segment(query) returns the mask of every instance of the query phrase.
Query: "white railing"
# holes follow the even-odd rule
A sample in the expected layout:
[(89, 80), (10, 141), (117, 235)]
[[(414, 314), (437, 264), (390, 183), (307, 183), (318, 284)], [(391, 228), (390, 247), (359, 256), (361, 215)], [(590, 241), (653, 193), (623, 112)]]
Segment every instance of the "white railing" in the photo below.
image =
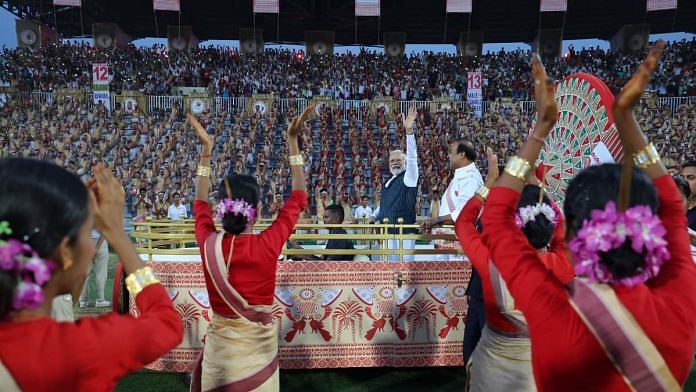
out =
[(676, 113), (677, 109), (681, 106), (687, 104), (696, 104), (696, 96), (691, 96), (687, 97), (661, 97), (657, 98), (658, 105), (663, 106), (667, 106), (671, 108), (672, 114)]
[(183, 97), (179, 96), (147, 96), (147, 107), (148, 111), (157, 110), (170, 110), (176, 105), (182, 110), (184, 106), (184, 102)]
[(241, 111), (245, 110), (248, 98), (244, 97), (215, 97), (214, 100), (215, 108), (215, 112), (219, 114), (223, 111), (228, 113), (233, 112)]
[[(239, 112), (245, 110), (251, 98), (243, 97), (214, 97), (212, 100), (214, 113), (229, 112)], [(482, 106), (484, 112), (497, 111), (502, 112), (507, 108), (518, 107), (523, 113), (532, 114), (535, 108), (535, 101), (522, 101), (500, 100), (498, 101), (484, 101)], [(185, 103), (185, 96), (147, 96), (146, 103), (148, 111), (159, 110), (170, 110), (176, 106), (183, 110)], [(55, 99), (54, 94), (50, 92), (22, 92), (20, 93), (4, 93), (0, 105), (4, 104), (9, 99), (29, 100), (37, 104), (53, 104)], [(358, 121), (362, 121), (362, 108), (370, 106), (371, 102), (366, 100), (332, 100), (341, 113), (343, 121), (349, 119), (351, 110), (354, 110)], [(696, 104), (696, 95), (686, 97), (659, 97), (655, 99), (658, 105), (669, 107), (673, 115), (680, 106), (687, 104)], [(278, 108), (281, 113), (285, 113), (295, 105), (297, 114), (306, 108), (310, 100), (302, 98), (286, 98), (277, 100)], [(412, 106), (419, 109), (430, 108), (434, 101), (393, 101), (392, 105), (396, 105), (401, 113), (407, 113)], [(116, 108), (117, 94), (111, 94), (111, 107)], [(458, 107), (466, 106), (466, 101), (454, 103)], [(91, 102), (91, 93), (85, 92), (87, 102)], [(388, 108), (391, 112), (394, 107)]]

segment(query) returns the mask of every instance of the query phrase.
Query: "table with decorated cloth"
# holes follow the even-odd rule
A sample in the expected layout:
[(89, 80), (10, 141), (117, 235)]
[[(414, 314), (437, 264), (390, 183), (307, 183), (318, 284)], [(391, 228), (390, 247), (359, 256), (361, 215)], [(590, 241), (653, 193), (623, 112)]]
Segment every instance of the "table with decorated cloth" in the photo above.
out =
[[(280, 366), (286, 369), (312, 368), (457, 366), (462, 364), (462, 345), (467, 309), (466, 289), (472, 271), (468, 262), (368, 262), (287, 261), (279, 263), (273, 313), (278, 332)], [(191, 372), (194, 361), (202, 348), (202, 341), (212, 314), (199, 256), (156, 255), (148, 263), (166, 287), (175, 308), (181, 316), (185, 329), (182, 343), (168, 354), (148, 365), (149, 369), (174, 372)], [(137, 309), (130, 300), (130, 311), (137, 316)]]

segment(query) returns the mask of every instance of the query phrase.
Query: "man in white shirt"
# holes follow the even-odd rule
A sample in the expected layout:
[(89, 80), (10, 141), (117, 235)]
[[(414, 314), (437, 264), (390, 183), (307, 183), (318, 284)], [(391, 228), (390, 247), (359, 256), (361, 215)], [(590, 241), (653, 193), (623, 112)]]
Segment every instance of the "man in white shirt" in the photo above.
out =
[[(443, 224), (453, 225), (467, 202), (484, 183), (481, 175), (475, 164), (477, 154), (472, 143), (466, 140), (456, 140), (450, 144), (448, 154), (450, 165), (454, 170), (454, 176), (448, 187), (443, 194), (439, 207), (439, 217), (426, 220), (421, 223), (422, 229), (426, 230), (434, 226)], [(456, 241), (436, 241), (435, 245), (436, 249), (456, 249), (461, 248)], [(438, 261), (462, 260), (461, 256), (445, 254), (436, 256)], [(453, 234), (455, 230), (448, 228), (439, 228), (434, 230), (434, 234)]]
[(181, 199), (180, 195), (177, 191), (173, 196), (175, 202), (168, 207), (168, 213), (167, 217), (171, 220), (178, 220), (187, 218), (187, 211), (185, 206), (181, 203)]
[(354, 218), (357, 220), (361, 220), (370, 219), (374, 216), (372, 208), (368, 204), (369, 200), (368, 196), (364, 195), (361, 199), (361, 203), (356, 209), (354, 213)]

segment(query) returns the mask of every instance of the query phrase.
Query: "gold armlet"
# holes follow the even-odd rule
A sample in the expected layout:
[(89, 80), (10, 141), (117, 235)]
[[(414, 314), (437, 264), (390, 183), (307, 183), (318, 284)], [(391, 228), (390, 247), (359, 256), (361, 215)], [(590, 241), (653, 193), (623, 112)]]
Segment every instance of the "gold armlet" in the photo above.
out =
[(526, 182), (527, 178), (531, 170), (531, 164), (526, 160), (516, 156), (512, 156), (508, 161), (505, 167), (504, 171), (510, 175), (516, 178)]
[(161, 283), (155, 276), (151, 268), (152, 267), (145, 267), (135, 271), (127, 276), (125, 281), (127, 288), (130, 293), (134, 298), (145, 288), (153, 284), (157, 284)]
[(302, 155), (291, 155), (293, 156), (289, 156), (289, 162), (291, 166), (303, 166), (304, 164), (304, 160)]
[(206, 177), (210, 178), (211, 176), (211, 167), (207, 166), (198, 166), (196, 173), (197, 176)]
[(658, 152), (656, 148), (652, 142), (651, 142), (633, 154), (633, 161), (635, 165), (639, 168), (644, 169), (654, 164), (658, 163), (661, 159)]

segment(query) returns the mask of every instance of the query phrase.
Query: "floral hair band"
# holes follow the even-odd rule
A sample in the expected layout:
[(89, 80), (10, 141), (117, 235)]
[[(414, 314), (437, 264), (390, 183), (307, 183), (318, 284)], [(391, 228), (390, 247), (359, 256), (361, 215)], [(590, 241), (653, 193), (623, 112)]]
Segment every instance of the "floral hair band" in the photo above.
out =
[[(13, 297), (12, 306), (13, 310), (36, 309), (44, 302), (42, 288), (51, 278), (55, 265), (52, 261), (42, 259), (38, 255), (29, 245), (16, 239), (10, 239), (6, 240), (0, 240), (0, 270), (4, 271), (17, 278), (18, 282)], [(0, 222), (0, 235), (11, 235), (12, 231), (7, 220)]]
[[(592, 210), (591, 219), (584, 221), (575, 238), (568, 244), (575, 261), (575, 272), (579, 275), (585, 276), (588, 280), (628, 287), (632, 287), (657, 276), (662, 265), (670, 256), (665, 238), (666, 230), (658, 216), (654, 215), (649, 207), (644, 205), (635, 206), (623, 211), (618, 211), (614, 202), (610, 200), (603, 210)], [(629, 240), (634, 251), (644, 256), (645, 263), (643, 267), (639, 269), (636, 275), (617, 279), (601, 261), (601, 254), (619, 248)]]
[(256, 210), (252, 205), (241, 199), (235, 199), (233, 200), (225, 198), (218, 203), (215, 212), (215, 217), (221, 220), (227, 214), (231, 213), (237, 216), (242, 215), (247, 218), (247, 228), (254, 224)]
[(536, 221), (536, 217), (539, 215), (543, 215), (547, 219), (555, 226), (558, 222), (560, 213), (554, 205), (550, 205), (546, 203), (537, 203), (534, 205), (530, 205), (519, 208), (515, 215), (515, 223), (520, 228), (524, 228), (527, 223)]

